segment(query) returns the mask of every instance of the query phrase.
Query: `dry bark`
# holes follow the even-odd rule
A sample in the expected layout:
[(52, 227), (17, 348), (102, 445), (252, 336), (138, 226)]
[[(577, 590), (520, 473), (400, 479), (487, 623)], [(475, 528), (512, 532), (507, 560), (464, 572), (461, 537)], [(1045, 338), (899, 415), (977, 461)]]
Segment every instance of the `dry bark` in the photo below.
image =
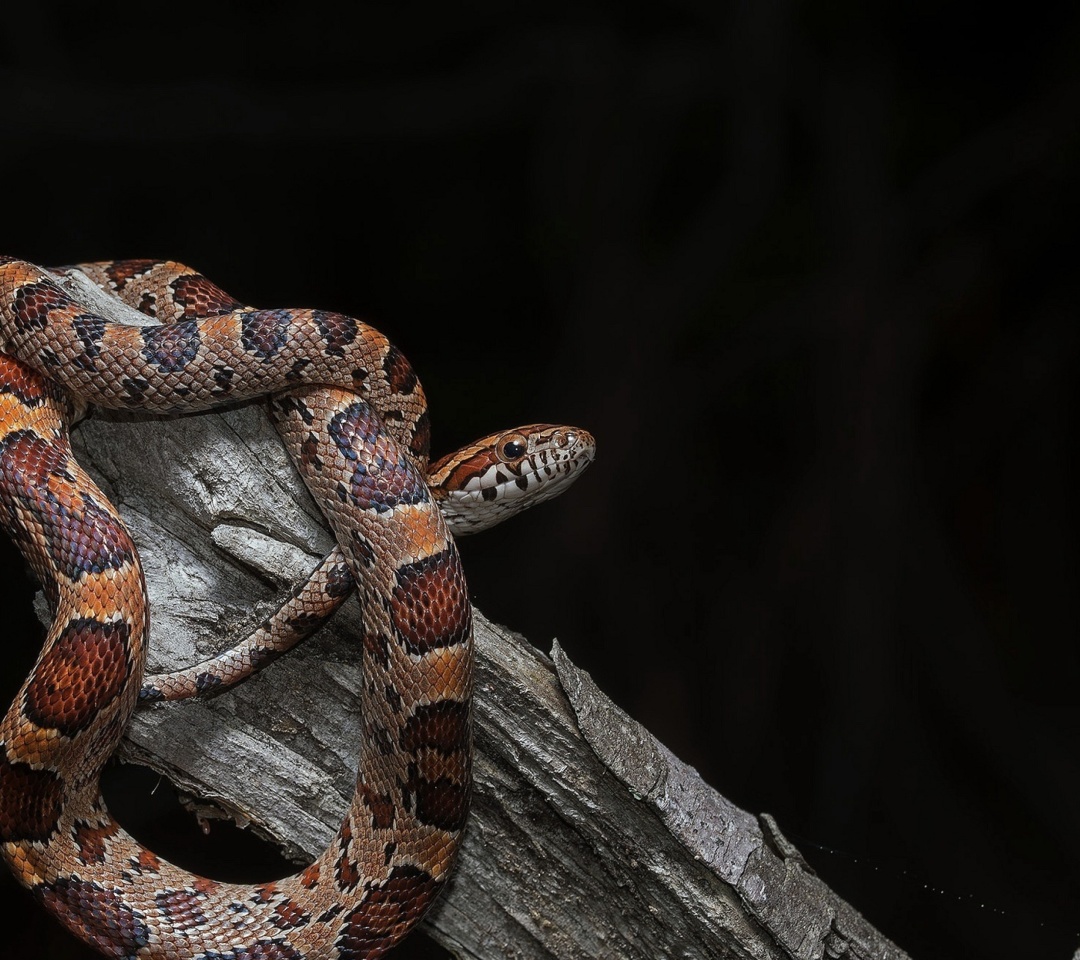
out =
[[(768, 818), (753, 816), (729, 803), (607, 699), (556, 643), (550, 658), (477, 612), (476, 787), (470, 824), (455, 879), (426, 922), (429, 933), (461, 958), (581, 958), (608, 957), (899, 958), (906, 956), (812, 874)], [(140, 546), (152, 597), (151, 670), (173, 669), (206, 656), (245, 634), (262, 611), (253, 607), (305, 576), (332, 541), (260, 408), (247, 408), (169, 421), (115, 422), (96, 418), (76, 431), (79, 455), (126, 517)], [(352, 599), (326, 630), (300, 649), (232, 692), (211, 701), (159, 706), (138, 712), (120, 755), (158, 770), (196, 801), (203, 816), (216, 810), (267, 836), (299, 862), (311, 859), (332, 837), (352, 791), (359, 732), (358, 605)]]
[[(732, 805), (606, 698), (556, 643), (550, 658), (477, 612), (477, 646), (475, 795), (467, 835), (455, 876), (424, 924), (431, 936), (462, 958), (848, 958), (898, 960), (906, 956), (815, 876), (766, 815), (757, 817)], [(244, 635), (264, 604), (308, 573), (332, 541), (261, 408), (253, 406), (164, 421), (92, 419), (76, 432), (77, 453), (124, 515), (140, 547), (152, 596), (151, 670), (168, 670), (199, 660)], [(138, 712), (120, 752), (121, 758), (147, 765), (171, 779), (205, 814), (228, 816), (270, 838), (299, 863), (309, 860), (330, 841), (352, 793), (359, 734), (358, 606), (352, 599), (320, 635), (255, 678), (215, 700), (162, 705)]]

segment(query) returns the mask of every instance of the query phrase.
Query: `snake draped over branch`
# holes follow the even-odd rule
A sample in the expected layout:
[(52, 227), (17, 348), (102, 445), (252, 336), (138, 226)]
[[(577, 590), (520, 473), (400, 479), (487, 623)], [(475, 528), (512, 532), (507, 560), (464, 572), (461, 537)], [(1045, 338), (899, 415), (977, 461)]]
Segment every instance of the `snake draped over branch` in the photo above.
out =
[[(584, 430), (540, 424), (492, 435), (429, 466), (429, 415), (422, 387), (406, 358), (377, 329), (343, 314), (315, 309), (254, 309), (239, 303), (196, 271), (176, 263), (147, 260), (110, 261), (48, 270), (12, 257), (0, 257), (0, 521), (43, 586), (53, 617), (42, 651), (0, 726), (0, 850), (16, 877), (67, 928), (108, 957), (183, 960), (350, 960), (380, 957), (416, 925), (448, 879), (465, 825), (471, 785), (472, 618), (464, 575), (453, 537), (484, 528), (564, 489), (592, 459), (595, 443)], [(354, 797), (332, 843), (310, 866), (281, 880), (253, 885), (218, 882), (178, 868), (136, 841), (111, 817), (100, 794), (99, 777), (139, 700), (181, 699), (238, 683), (323, 623), (354, 588), (362, 603), (362, 741)], [(69, 426), (88, 406), (168, 414), (200, 410), (262, 397), (286, 448), (334, 533), (337, 546), (250, 637), (204, 664), (144, 679), (149, 620), (144, 576), (137, 551), (116, 510), (71, 454)], [(139, 326), (108, 319), (71, 291), (70, 278), (87, 279), (156, 322)]]

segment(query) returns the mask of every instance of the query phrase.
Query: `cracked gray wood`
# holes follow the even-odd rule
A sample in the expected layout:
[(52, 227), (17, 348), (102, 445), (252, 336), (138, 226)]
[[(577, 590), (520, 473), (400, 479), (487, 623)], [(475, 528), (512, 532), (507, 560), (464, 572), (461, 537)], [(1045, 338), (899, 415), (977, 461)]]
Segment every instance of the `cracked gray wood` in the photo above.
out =
[[(807, 958), (898, 960), (907, 956), (813, 875), (768, 815), (759, 818), (732, 805), (603, 695), (556, 643), (550, 657), (476, 613), (477, 646), (475, 795), (460, 862), (446, 892), (423, 923), (428, 933), (460, 958)], [(162, 420), (97, 417), (76, 430), (77, 454), (126, 517), (145, 564), (152, 604), (151, 671), (176, 669), (218, 651), (246, 634), (268, 602), (307, 573), (333, 542), (260, 406), (255, 405), (213, 414)], [(306, 863), (332, 839), (353, 789), (359, 733), (360, 664), (358, 607), (354, 598), (316, 638), (241, 686), (212, 701), (162, 705), (137, 713), (119, 755), (159, 771), (194, 799), (200, 815), (225, 815), (273, 840), (290, 857)]]

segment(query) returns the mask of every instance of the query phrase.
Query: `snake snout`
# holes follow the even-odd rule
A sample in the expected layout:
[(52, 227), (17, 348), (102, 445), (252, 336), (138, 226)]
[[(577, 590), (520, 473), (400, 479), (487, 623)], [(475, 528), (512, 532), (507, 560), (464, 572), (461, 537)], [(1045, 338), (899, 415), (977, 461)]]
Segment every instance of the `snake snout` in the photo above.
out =
[(570, 428), (566, 434), (567, 441), (570, 448), (572, 457), (577, 456), (590, 464), (595, 458), (596, 450), (596, 442), (593, 436), (586, 430), (579, 428)]

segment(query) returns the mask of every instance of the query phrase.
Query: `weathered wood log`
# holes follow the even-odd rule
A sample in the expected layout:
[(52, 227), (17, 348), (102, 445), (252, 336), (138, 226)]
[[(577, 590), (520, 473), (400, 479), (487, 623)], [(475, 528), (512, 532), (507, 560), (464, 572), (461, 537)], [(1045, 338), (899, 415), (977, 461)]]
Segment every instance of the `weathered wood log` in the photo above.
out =
[[(756, 817), (729, 803), (607, 699), (556, 643), (550, 658), (477, 612), (477, 646), (475, 795), (466, 839), (455, 876), (425, 924), (429, 934), (460, 958), (580, 958), (901, 958), (906, 956), (814, 875), (767, 816)], [(160, 420), (94, 418), (76, 431), (77, 454), (121, 510), (141, 549), (152, 600), (151, 670), (174, 669), (205, 657), (245, 635), (272, 598), (307, 574), (333, 541), (259, 405), (212, 414)], [(120, 756), (159, 771), (195, 800), (200, 812), (232, 817), (275, 842), (296, 862), (307, 862), (330, 841), (353, 791), (360, 730), (359, 608), (354, 598), (316, 638), (238, 688), (210, 701), (160, 705), (136, 714)], [(121, 308), (98, 305), (122, 318)]]

